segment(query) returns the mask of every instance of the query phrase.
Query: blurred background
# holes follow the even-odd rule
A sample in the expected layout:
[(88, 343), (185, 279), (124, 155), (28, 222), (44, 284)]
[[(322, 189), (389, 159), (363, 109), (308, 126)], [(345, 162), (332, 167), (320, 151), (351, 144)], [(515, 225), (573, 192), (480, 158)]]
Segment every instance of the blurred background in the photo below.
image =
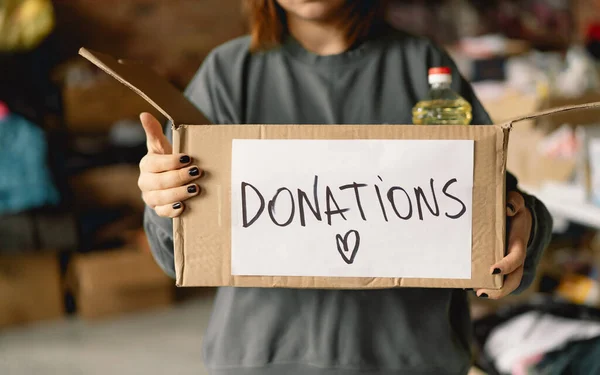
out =
[[(156, 113), (144, 100), (76, 55), (81, 45), (119, 57), (142, 60), (182, 90), (212, 48), (247, 31), (240, 0), (4, 0), (0, 2), (0, 374), (165, 374), (203, 374), (200, 349), (214, 290), (199, 288), (176, 289), (153, 261), (141, 224), (143, 205), (137, 186), (138, 162), (145, 153), (145, 138), (137, 117), (142, 110)], [(472, 298), (476, 361), (473, 374), (520, 373), (534, 362), (550, 366), (549, 374), (590, 374), (600, 363), (600, 115), (600, 110), (591, 110), (516, 124), (511, 136), (507, 166), (519, 179), (523, 189), (539, 196), (555, 217), (554, 238), (540, 265), (537, 280), (528, 292), (496, 302)], [(471, 83), (495, 122), (555, 106), (600, 101), (600, 0), (391, 0), (387, 18), (396, 27), (429, 37), (446, 48)], [(539, 322), (527, 333), (517, 327), (529, 318)]]

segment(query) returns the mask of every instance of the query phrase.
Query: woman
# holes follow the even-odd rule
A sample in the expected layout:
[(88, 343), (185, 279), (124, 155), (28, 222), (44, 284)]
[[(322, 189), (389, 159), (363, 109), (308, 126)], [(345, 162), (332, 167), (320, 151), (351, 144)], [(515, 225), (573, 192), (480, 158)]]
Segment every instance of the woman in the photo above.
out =
[[(433, 66), (455, 66), (445, 53), (426, 40), (389, 29), (383, 21), (384, 1), (362, 0), (247, 0), (253, 30), (250, 36), (237, 39), (220, 46), (209, 55), (186, 91), (187, 96), (215, 123), (411, 123), (411, 107), (428, 92), (427, 69)], [(241, 288), (221, 288), (216, 296), (214, 311), (204, 342), (205, 364), (211, 374), (233, 375), (306, 374), (346, 375), (355, 374), (466, 374), (470, 366), (470, 321), (466, 292), (461, 290), (427, 289), (399, 289), (360, 291)], [(159, 123), (147, 113), (140, 116), (148, 137), (148, 154), (141, 162), (140, 187), (147, 205), (145, 225), (156, 259), (167, 273), (174, 277), (172, 225), (169, 219), (183, 213), (186, 200), (199, 194), (202, 172), (187, 155), (171, 155), (171, 146)], [(490, 273), (507, 275), (503, 290), (477, 290), (479, 297), (498, 298), (524, 289), (531, 283), (539, 257), (550, 236), (550, 217), (543, 205), (534, 198), (517, 191), (515, 182), (507, 195), (508, 211), (511, 221), (508, 255), (491, 269)], [(474, 123), (489, 124), (490, 120), (470, 87), (458, 74), (454, 72), (454, 88), (473, 104)]]

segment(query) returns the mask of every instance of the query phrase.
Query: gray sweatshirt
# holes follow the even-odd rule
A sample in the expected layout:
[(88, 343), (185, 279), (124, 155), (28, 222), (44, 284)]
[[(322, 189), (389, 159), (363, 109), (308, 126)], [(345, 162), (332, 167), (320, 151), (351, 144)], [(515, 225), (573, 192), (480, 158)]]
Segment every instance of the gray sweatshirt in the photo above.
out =
[[(229, 375), (366, 375), (467, 374), (471, 361), (470, 345), (471, 327), (466, 291), (444, 289), (316, 290), (242, 288), (219, 288), (204, 345), (205, 364), (210, 374)], [(427, 40), (398, 32), (393, 32), (338, 55), (320, 56), (313, 54), (289, 37), (280, 48), (255, 54), (249, 52), (249, 37), (243, 37), (229, 42), (215, 49), (206, 59), (185, 92), (187, 96), (213, 123), (312, 124), (408, 124), (412, 123), (411, 108), (428, 93), (427, 69), (434, 66), (450, 66), (453, 70), (453, 88), (473, 105), (474, 124), (491, 124), (490, 119), (469, 85), (457, 72), (455, 65), (445, 53)], [(528, 287), (534, 278), (535, 268), (551, 234), (551, 217), (541, 202), (529, 195), (524, 195), (534, 220), (533, 233), (529, 243), (525, 272), (519, 292)], [(145, 226), (155, 258), (165, 272), (174, 277), (172, 223), (146, 208)], [(506, 183), (510, 189), (516, 189), (516, 181), (509, 175)]]

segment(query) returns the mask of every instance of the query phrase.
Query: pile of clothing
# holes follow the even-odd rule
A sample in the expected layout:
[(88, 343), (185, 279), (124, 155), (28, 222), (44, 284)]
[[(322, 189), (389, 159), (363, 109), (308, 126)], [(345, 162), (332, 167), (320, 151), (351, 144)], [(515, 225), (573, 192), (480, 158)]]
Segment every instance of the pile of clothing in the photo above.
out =
[(530, 375), (579, 375), (600, 374), (600, 310), (591, 307), (566, 303), (549, 297), (540, 297), (527, 305), (506, 308), (493, 315), (475, 322), (475, 337), (481, 354), (480, 364), (491, 374)]

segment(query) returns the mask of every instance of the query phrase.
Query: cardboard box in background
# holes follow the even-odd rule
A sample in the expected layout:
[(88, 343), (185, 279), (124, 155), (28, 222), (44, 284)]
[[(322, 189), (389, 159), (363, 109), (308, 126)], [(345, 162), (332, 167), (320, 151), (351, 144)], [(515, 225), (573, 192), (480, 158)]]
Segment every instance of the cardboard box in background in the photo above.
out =
[[(575, 161), (555, 160), (541, 155), (536, 149), (547, 133), (536, 127), (536, 121), (531, 120), (515, 123), (512, 129), (507, 151), (507, 170), (517, 177), (520, 184), (537, 187), (545, 181), (550, 180), (567, 181), (571, 176), (575, 167)], [(544, 109), (541, 100), (535, 95), (528, 95), (512, 90), (504, 90), (503, 96), (481, 101), (494, 123), (498, 123), (539, 111)]]
[(87, 170), (71, 178), (71, 187), (73, 191), (74, 199), (80, 207), (118, 207), (127, 206), (141, 212), (144, 208), (144, 204), (138, 187), (139, 169), (137, 165), (118, 164), (109, 166), (95, 168)]
[[(587, 130), (600, 123), (600, 109), (589, 109), (588, 110), (565, 113), (559, 113), (553, 116), (543, 117), (534, 120), (515, 123), (511, 132), (511, 141), (508, 146), (507, 170), (514, 174), (522, 185), (538, 188), (547, 182), (568, 182), (575, 178), (581, 180), (586, 173), (583, 169), (585, 164), (578, 157), (570, 158), (553, 157), (542, 153), (539, 146), (553, 132), (565, 124), (569, 124), (574, 127), (583, 126)], [(570, 98), (552, 97), (544, 99), (529, 95), (522, 95), (512, 92), (498, 99), (485, 101), (484, 105), (491, 117), (496, 121), (503, 121), (530, 113), (559, 107), (577, 105), (600, 101), (600, 94), (590, 93), (582, 96)]]
[(112, 165), (88, 169), (70, 178), (70, 184), (78, 214), (81, 231), (79, 249), (83, 251), (95, 250), (101, 248), (111, 248), (123, 246), (127, 241), (127, 232), (142, 227), (144, 204), (137, 183), (139, 175), (139, 169), (137, 165), (121, 164)]
[(542, 154), (538, 147), (547, 134), (539, 128), (522, 128), (515, 126), (512, 131), (511, 138), (508, 148), (507, 170), (514, 174), (518, 179), (521, 185), (538, 188), (546, 182), (550, 181), (559, 182), (567, 182), (572, 178), (576, 170), (578, 163), (576, 159), (566, 159), (556, 158)]
[(93, 69), (78, 62), (71, 61), (57, 68), (54, 74), (54, 80), (60, 83), (62, 87), (64, 118), (67, 127), (71, 132), (84, 134), (95, 133), (107, 133), (117, 121), (129, 119), (137, 120), (141, 112), (150, 112), (160, 121), (164, 121), (164, 116), (136, 94), (122, 85)]
[(4, 327), (63, 318), (64, 310), (64, 292), (57, 254), (48, 254), (22, 255), (0, 255), (0, 327)]
[[(547, 134), (557, 129), (565, 124), (569, 124), (573, 126), (598, 125), (600, 122), (600, 109), (590, 109), (588, 110), (569, 113), (557, 114), (553, 116), (538, 119), (536, 125), (540, 129)], [(542, 109), (576, 105), (600, 101), (600, 93), (588, 93), (584, 95), (571, 98), (557, 97), (550, 97), (540, 103), (539, 108)]]
[(150, 112), (158, 118), (162, 119), (161, 115), (139, 97), (126, 88), (113, 81), (101, 80), (89, 86), (66, 86), (63, 91), (63, 98), (65, 121), (69, 130), (80, 133), (108, 132), (117, 121), (125, 119), (137, 119), (141, 112)]
[[(175, 288), (173, 299), (175, 303), (191, 300), (195, 300), (199, 298), (210, 299), (214, 298), (216, 292), (216, 288), (198, 287), (190, 287), (186, 288)], [(126, 242), (130, 247), (146, 253), (151, 254), (151, 250), (145, 230), (141, 228), (141, 229), (127, 231), (125, 234)]]
[(130, 312), (148, 310), (168, 306), (173, 302), (174, 283), (158, 266), (150, 253), (129, 249), (115, 249), (115, 250), (75, 255), (68, 266), (68, 286), (75, 298), (77, 312), (80, 317), (91, 320), (111, 317)]
[[(504, 88), (504, 86), (492, 85), (492, 94), (486, 94), (486, 90), (489, 86), (481, 86), (473, 85), (479, 90), (483, 90), (483, 93), (477, 92), (480, 97), (482, 104), (494, 123), (503, 123), (511, 119), (527, 115), (543, 109), (540, 105), (540, 99), (535, 95), (530, 95), (521, 93), (517, 91)], [(513, 130), (534, 127), (535, 121), (523, 121), (514, 124)], [(500, 95), (496, 94), (500, 91)]]
[[(589, 93), (575, 97), (563, 97), (551, 96), (547, 98), (543, 98), (532, 94), (526, 94), (510, 89), (501, 89), (504, 94), (487, 99), (482, 99), (482, 103), (489, 115), (495, 123), (503, 123), (512, 119), (533, 113), (555, 108), (592, 103), (600, 101), (600, 93)], [(536, 127), (546, 134), (550, 133), (564, 124), (580, 125), (597, 124), (600, 120), (600, 109), (591, 108), (584, 111), (574, 111), (562, 113), (557, 113), (551, 116), (540, 117), (534, 120), (518, 122), (514, 124), (514, 129)]]

